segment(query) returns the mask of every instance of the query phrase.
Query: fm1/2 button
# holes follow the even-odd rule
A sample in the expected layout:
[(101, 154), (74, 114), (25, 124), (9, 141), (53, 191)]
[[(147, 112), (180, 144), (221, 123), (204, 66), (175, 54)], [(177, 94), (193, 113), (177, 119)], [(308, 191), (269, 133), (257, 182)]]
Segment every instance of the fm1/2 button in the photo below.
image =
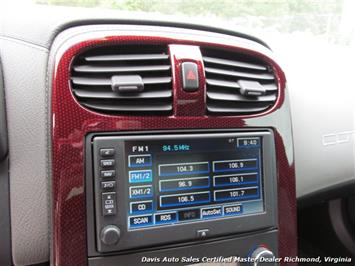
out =
[(189, 62), (185, 62), (181, 64), (182, 78), (182, 85), (184, 90), (188, 92), (194, 92), (198, 90), (199, 88), (199, 83), (198, 68), (196, 63)]

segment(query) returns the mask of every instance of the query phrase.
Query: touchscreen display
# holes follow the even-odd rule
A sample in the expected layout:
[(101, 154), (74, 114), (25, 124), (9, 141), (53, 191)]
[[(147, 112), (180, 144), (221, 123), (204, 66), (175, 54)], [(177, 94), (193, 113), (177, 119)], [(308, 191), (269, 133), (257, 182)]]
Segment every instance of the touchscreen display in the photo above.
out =
[(262, 146), (262, 137), (228, 137), (214, 136), (214, 137), (149, 140), (124, 140), (125, 158), (125, 178), (128, 184), (127, 190), (128, 230), (134, 230), (144, 228), (215, 219), (226, 219), (237, 216), (256, 214), (264, 211), (263, 195)]

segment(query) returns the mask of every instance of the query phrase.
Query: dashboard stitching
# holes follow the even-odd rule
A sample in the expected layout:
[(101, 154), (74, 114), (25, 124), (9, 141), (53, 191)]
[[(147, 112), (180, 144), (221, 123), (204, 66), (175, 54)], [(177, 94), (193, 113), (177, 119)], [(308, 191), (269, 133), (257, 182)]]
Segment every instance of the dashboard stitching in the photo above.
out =
[[(51, 168), (52, 163), (51, 156), (52, 152), (51, 137), (51, 105), (50, 107), (51, 102), (50, 100), (51, 94), (51, 88), (52, 90), (50, 79), (51, 81), (52, 69), (50, 66), (50, 57), (47, 64), (47, 68), (45, 94), (46, 107), (45, 105), (46, 113), (46, 141), (47, 145), (46, 160), (46, 175), (48, 179), (47, 198), (48, 209), (51, 210), (52, 209), (52, 166)], [(47, 235), (48, 241), (49, 250), (50, 262), (52, 257), (52, 247), (51, 243), (52, 239), (52, 216), (50, 210), (47, 215), (49, 223), (48, 224), (48, 237)]]
[(47, 47), (28, 41), (24, 39), (12, 37), (13, 36), (0, 35), (0, 39), (6, 40), (22, 44), (28, 46), (32, 48), (35, 48), (44, 51), (48, 52), (50, 50)]

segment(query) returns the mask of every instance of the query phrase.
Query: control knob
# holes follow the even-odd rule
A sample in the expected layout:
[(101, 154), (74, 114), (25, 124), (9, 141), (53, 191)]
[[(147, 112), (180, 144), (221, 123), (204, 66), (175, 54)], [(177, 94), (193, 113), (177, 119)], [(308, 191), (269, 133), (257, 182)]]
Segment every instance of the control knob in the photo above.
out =
[(251, 255), (252, 263), (251, 265), (255, 266), (270, 265), (276, 265), (275, 261), (274, 260), (275, 256), (272, 251), (271, 251), (267, 248), (263, 246), (260, 246), (254, 250)]
[(102, 243), (108, 246), (112, 246), (118, 243), (118, 242), (120, 238), (120, 230), (117, 226), (113, 225), (107, 225), (101, 230), (101, 234), (100, 236)]

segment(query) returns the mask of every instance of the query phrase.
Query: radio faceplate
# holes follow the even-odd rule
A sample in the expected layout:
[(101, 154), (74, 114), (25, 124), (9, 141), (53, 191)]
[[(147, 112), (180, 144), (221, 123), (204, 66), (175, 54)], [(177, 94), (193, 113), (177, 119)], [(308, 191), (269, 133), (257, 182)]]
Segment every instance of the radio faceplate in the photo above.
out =
[(180, 133), (120, 135), (94, 135), (90, 136), (92, 156), (91, 181), (93, 185), (95, 209), (96, 247), (98, 252), (107, 252), (196, 240), (268, 228), (277, 228), (277, 220), (275, 154), (272, 130), (250, 132), (238, 131), (219, 133), (204, 133), (200, 132)]

